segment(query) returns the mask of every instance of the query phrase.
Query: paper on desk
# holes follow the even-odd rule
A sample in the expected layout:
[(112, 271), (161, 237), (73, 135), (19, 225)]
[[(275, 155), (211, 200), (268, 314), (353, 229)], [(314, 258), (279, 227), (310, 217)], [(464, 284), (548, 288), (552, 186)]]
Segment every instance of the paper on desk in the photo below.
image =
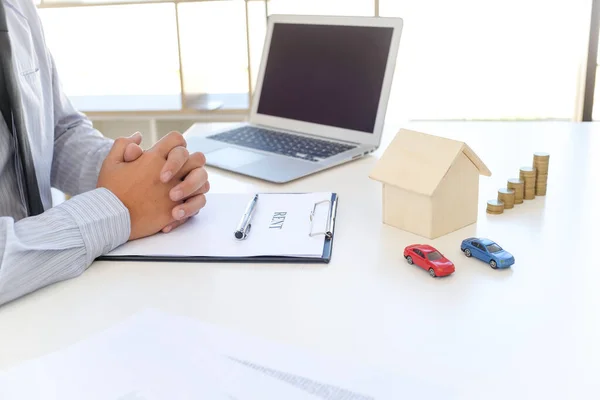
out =
[(66, 349), (23, 364), (0, 374), (0, 400), (42, 399), (88, 400), (236, 399), (337, 400), (400, 399), (450, 399), (447, 392), (398, 377), (385, 376), (375, 371), (368, 371), (326, 359), (313, 357), (295, 349), (244, 336), (185, 317), (170, 316), (156, 311), (145, 311), (110, 329)]
[[(187, 399), (191, 392), (201, 398), (214, 399), (230, 399), (215, 382), (209, 370), (196, 373), (188, 367), (183, 367), (181, 355), (177, 352), (171, 351), (162, 341), (165, 332), (157, 325), (158, 320), (148, 314), (137, 316), (92, 338), (37, 360), (29, 361), (5, 373), (0, 374), (0, 400), (40, 399), (73, 400), (77, 399), (134, 400)], [(195, 369), (201, 369), (206, 361), (218, 362), (207, 353), (203, 359), (199, 359)]]
[[(324, 200), (331, 200), (332, 193), (319, 193), (300, 194), (260, 194), (256, 209), (252, 219), (252, 227), (247, 239), (242, 241), (236, 240), (233, 234), (253, 194), (207, 194), (207, 204), (196, 217), (190, 219), (187, 223), (168, 234), (160, 234), (126, 243), (107, 255), (187, 256), (229, 257), (276, 256), (322, 257), (324, 242), (324, 236), (309, 237), (310, 224), (309, 217), (315, 203)], [(328, 204), (316, 208), (314, 231), (323, 231), (327, 223)]]

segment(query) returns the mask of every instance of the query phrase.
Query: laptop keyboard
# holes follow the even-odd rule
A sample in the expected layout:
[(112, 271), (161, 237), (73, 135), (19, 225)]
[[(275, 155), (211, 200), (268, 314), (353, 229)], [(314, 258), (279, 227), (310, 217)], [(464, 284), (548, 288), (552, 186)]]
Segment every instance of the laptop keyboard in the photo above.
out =
[(356, 146), (343, 144), (286, 133), (279, 132), (255, 127), (245, 126), (229, 131), (209, 136), (207, 138), (227, 143), (278, 154), (315, 162), (328, 158), (356, 147)]

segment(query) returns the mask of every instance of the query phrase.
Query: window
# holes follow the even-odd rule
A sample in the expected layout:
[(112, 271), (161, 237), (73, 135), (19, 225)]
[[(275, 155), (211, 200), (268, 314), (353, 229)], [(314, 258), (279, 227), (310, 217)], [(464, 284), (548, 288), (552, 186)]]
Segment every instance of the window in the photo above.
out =
[(416, 254), (421, 257), (424, 258), (424, 256), (422, 252), (420, 252), (422, 251), (418, 249), (414, 249), (415, 254)]
[(574, 115), (580, 74), (586, 58), (586, 48), (591, 1), (507, 0), (500, 2), (473, 0), (440, 1), (436, 0), (380, 0), (380, 13), (384, 16), (401, 16), (405, 21), (390, 104), (395, 112), (404, 118), (417, 119), (569, 119)]
[(442, 256), (438, 251), (434, 251), (427, 254), (427, 256), (428, 260), (433, 261), (441, 260)]
[(229, 0), (38, 0), (49, 46), (58, 66), (66, 92), (83, 111), (159, 111), (203, 113), (217, 113), (248, 109), (261, 59), (268, 15), (281, 13), (365, 16), (381, 15), (404, 18), (404, 27), (387, 117), (388, 121), (415, 119), (572, 119), (579, 108), (581, 79), (585, 66), (592, 0), (509, 0), (494, 3), (468, 0)]
[(470, 243), (477, 249), (482, 250), (483, 250), (483, 246), (478, 243), (479, 242), (474, 241)]
[(492, 244), (486, 246), (489, 253), (495, 253), (503, 250), (502, 249), (499, 245), (495, 244), (497, 243), (492, 243)]
[(319, 15), (366, 16), (374, 16), (375, 10), (375, 4), (374, 0), (271, 0), (268, 2), (269, 14), (296, 14)]
[(248, 108), (249, 103), (248, 50), (246, 34), (246, 22), (245, 3), (240, 1), (207, 1), (196, 3), (178, 3), (183, 82), (183, 89), (186, 96), (186, 103), (189, 108), (200, 109), (213, 109), (226, 108), (241, 109)]
[(77, 107), (86, 110), (104, 111), (121, 110), (181, 110), (175, 4), (153, 4), (59, 8), (47, 8), (40, 10), (48, 45), (53, 54), (65, 90)]

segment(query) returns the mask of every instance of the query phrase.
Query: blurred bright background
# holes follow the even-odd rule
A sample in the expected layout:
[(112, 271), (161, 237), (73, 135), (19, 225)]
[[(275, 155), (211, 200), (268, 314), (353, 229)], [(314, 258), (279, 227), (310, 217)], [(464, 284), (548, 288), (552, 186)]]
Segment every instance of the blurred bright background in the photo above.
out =
[[(106, 121), (127, 116), (155, 115), (173, 119), (180, 115), (216, 120), (243, 116), (247, 111), (263, 48), (267, 14), (304, 14), (386, 16), (402, 17), (405, 23), (388, 113), (388, 119), (405, 120), (455, 119), (460, 120), (527, 120), (548, 119), (577, 120), (583, 93), (592, 0), (323, 0), (213, 0), (195, 1), (43, 0), (39, 5), (48, 43), (56, 61), (66, 92), (80, 109)], [(594, 111), (594, 118), (600, 118), (600, 112)]]

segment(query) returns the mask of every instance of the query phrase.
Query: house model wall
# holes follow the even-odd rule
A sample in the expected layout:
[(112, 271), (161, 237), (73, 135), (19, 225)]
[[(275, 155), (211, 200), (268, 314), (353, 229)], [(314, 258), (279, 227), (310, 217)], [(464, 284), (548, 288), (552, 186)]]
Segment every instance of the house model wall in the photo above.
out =
[(402, 129), (398, 133), (370, 174), (371, 178), (381, 182), (383, 186), (382, 201), (383, 223), (432, 239), (446, 234), (476, 222), (478, 210), (479, 175), (491, 176), (491, 172), (474, 152), (465, 143), (410, 130)]

